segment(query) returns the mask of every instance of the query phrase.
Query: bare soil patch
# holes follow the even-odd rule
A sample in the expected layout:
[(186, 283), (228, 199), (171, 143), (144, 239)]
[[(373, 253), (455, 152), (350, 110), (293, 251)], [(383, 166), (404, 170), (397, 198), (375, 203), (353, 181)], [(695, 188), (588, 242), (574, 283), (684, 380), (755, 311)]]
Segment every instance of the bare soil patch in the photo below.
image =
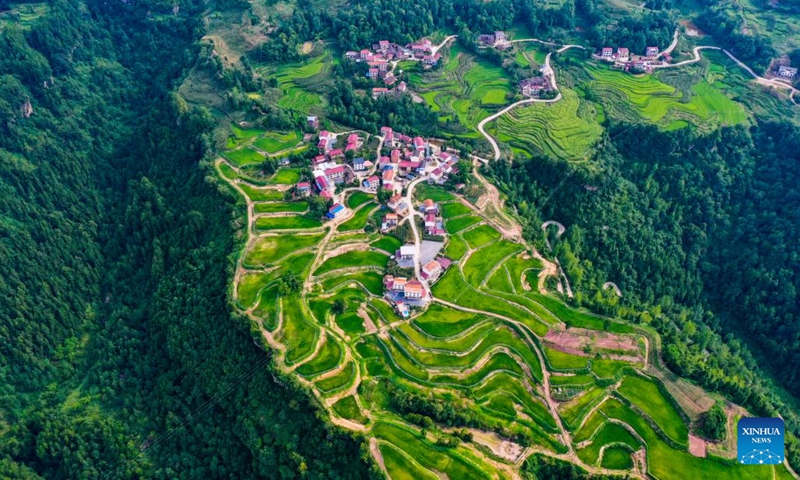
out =
[(679, 22), (684, 28), (686, 35), (690, 37), (694, 37), (705, 36), (706, 34), (690, 20), (683, 20)]
[(612, 350), (618, 353), (623, 353), (638, 357), (641, 353), (637, 342), (635, 338), (631, 336), (625, 336), (604, 332), (592, 331), (584, 329), (573, 328), (568, 330), (550, 330), (543, 339), (557, 349), (569, 353), (586, 356), (584, 350), (587, 346), (594, 352), (601, 350)]
[(702, 439), (691, 434), (689, 434), (689, 453), (697, 457), (704, 458), (706, 457), (706, 442)]

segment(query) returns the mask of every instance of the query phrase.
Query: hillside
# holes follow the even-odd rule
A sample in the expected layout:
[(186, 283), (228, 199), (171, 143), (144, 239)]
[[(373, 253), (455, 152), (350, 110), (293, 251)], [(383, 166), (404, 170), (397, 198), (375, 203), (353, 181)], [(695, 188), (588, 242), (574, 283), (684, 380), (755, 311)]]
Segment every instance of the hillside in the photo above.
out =
[[(779, 78), (779, 70), (800, 64), (795, 2), (701, 4), (585, 0), (539, 3), (516, 0), (350, 0), (103, 3), (92, 0), (58, 0), (45, 3), (0, 2), (0, 266), (0, 476), (14, 478), (644, 478), (795, 478), (800, 467), (798, 367), (798, 162), (800, 123), (798, 79)], [(778, 465), (740, 466), (736, 457), (736, 420), (744, 416), (779, 416), (786, 420), (786, 459)]]

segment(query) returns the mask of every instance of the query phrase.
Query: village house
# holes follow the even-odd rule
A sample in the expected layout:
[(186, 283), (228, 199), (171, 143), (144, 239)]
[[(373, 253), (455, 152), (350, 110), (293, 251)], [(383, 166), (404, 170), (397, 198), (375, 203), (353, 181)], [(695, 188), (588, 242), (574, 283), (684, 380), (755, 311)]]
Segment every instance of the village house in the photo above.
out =
[(547, 83), (545, 77), (531, 77), (533, 78), (524, 79), (519, 83), (522, 94), (527, 97), (536, 97), (540, 96), (542, 92), (546, 90)]
[(431, 260), (421, 268), (421, 275), (426, 281), (432, 282), (436, 280), (442, 272), (442, 267), (440, 263), (435, 260)]
[(396, 88), (396, 91), (400, 93), (405, 93), (407, 89), (407, 86), (405, 82), (403, 81), (401, 81)]
[(393, 210), (398, 214), (403, 215), (407, 211), (408, 207), (403, 196), (396, 194), (390, 198), (387, 204), (388, 207)]
[(391, 212), (393, 213), (388, 213), (384, 216), (382, 220), (381, 231), (382, 233), (386, 233), (393, 228), (397, 226), (399, 217), (398, 214)]
[(337, 218), (344, 214), (346, 210), (345, 211), (345, 207), (338, 203), (336, 203), (331, 207), (326, 215), (331, 219)]
[(421, 282), (415, 278), (406, 283), (403, 291), (404, 293), (404, 297), (408, 299), (420, 299), (426, 296), (426, 292)]
[(397, 80), (395, 76), (390, 72), (384, 77), (383, 81), (386, 86), (392, 86)]
[(324, 169), (324, 174), (328, 181), (335, 183), (340, 183), (344, 180), (345, 172), (345, 167), (341, 165)]
[(372, 190), (377, 190), (380, 184), (380, 179), (377, 175), (373, 175), (369, 177), (364, 181), (364, 186), (369, 189)]
[(373, 99), (383, 96), (389, 93), (388, 89), (384, 87), (376, 87), (372, 89), (372, 95)]
[(629, 57), (629, 49), (624, 47), (619, 47), (617, 50), (617, 58), (620, 59), (628, 59)]
[(296, 186), (297, 191), (300, 196), (307, 197), (310, 195), (311, 191), (311, 186), (309, 182), (299, 182)]
[(333, 160), (340, 159), (344, 157), (344, 153), (342, 149), (333, 149), (328, 152), (328, 155), (332, 161)]
[(376, 68), (370, 68), (367, 72), (366, 76), (367, 78), (371, 78), (373, 79), (378, 78), (379, 74), (379, 70)]
[(402, 245), (396, 253), (396, 258), (399, 260), (413, 260), (416, 255), (416, 245)]
[(309, 127), (315, 130), (319, 129), (319, 121), (318, 117), (314, 116), (307, 116), (307, 123)]
[(645, 56), (650, 57), (658, 57), (659, 53), (659, 51), (658, 47), (652, 46), (648, 47), (647, 47), (645, 52)]
[(438, 52), (433, 55), (427, 55), (423, 57), (423, 63), (426, 65), (432, 66), (438, 64), (438, 62), (441, 58), (441, 56)]
[(353, 161), (353, 170), (357, 172), (366, 170), (365, 159), (363, 158), (354, 158)]
[(492, 34), (483, 34), (479, 35), (478, 40), (481, 45), (485, 46), (498, 47), (502, 48), (508, 46), (509, 43), (503, 31), (496, 31)]
[(422, 212), (427, 214), (429, 213), (438, 214), (438, 205), (431, 199), (427, 199), (423, 201), (423, 202), (420, 208)]
[(602, 49), (601, 57), (605, 58), (610, 59), (613, 57), (613, 48), (609, 47), (606, 47)]
[(778, 76), (782, 78), (793, 79), (797, 74), (798, 69), (782, 65), (778, 69)]

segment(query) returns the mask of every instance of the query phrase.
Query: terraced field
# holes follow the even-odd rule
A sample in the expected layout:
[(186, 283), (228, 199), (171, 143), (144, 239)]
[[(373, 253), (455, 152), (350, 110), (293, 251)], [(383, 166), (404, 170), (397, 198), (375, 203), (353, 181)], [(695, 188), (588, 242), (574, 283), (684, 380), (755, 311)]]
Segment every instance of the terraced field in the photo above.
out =
[(328, 78), (328, 71), (336, 61), (331, 52), (326, 51), (325, 53), (299, 64), (291, 65), (283, 65), (268, 73), (276, 79), (283, 94), (277, 101), (277, 105), (287, 110), (305, 115), (309, 113), (320, 113), (327, 101), (319, 89), (319, 83)]
[(562, 89), (563, 100), (550, 104), (534, 104), (518, 107), (494, 122), (494, 129), (488, 131), (500, 141), (506, 143), (529, 155), (543, 153), (558, 158), (573, 160), (581, 160), (591, 153), (593, 145), (598, 141), (602, 133), (602, 128), (597, 121), (597, 112), (593, 104), (580, 99), (574, 91), (567, 89)]
[[(693, 84), (690, 75), (683, 80), (682, 91), (659, 80), (657, 75), (646, 75), (636, 76), (620, 71), (612, 70), (607, 67), (590, 63), (585, 66), (592, 80), (584, 86), (592, 91), (596, 98), (600, 98), (605, 110), (615, 117), (632, 121), (645, 121), (667, 126), (677, 121), (689, 122), (702, 127), (703, 125), (738, 124), (747, 122), (747, 114), (743, 106), (730, 99), (704, 79)], [(676, 75), (673, 71), (665, 72), (659, 75)]]
[[(783, 467), (742, 467), (722, 457), (697, 458), (688, 453), (689, 417), (653, 374), (662, 367), (651, 362), (660, 355), (653, 331), (575, 309), (536, 288), (536, 275), (550, 266), (528, 246), (503, 236), (485, 212), (465, 206), (455, 193), (422, 185), (416, 199), (433, 198), (440, 203), (448, 236), (443, 253), (454, 263), (430, 288), (433, 300), (426, 309), (413, 309), (409, 318), (401, 318), (382, 296), (384, 274), (398, 270), (390, 256), (403, 242), (393, 236), (364, 231), (369, 216), (379, 206), (373, 193), (353, 190), (343, 202), (350, 207), (343, 217), (327, 221), (305, 215), (305, 202), (286, 202), (276, 179), (261, 187), (247, 183), (244, 169), (220, 159), (216, 164), (221, 180), (229, 185), (251, 205), (247, 243), (238, 259), (231, 293), (233, 306), (250, 321), (252, 330), (274, 354), (278, 373), (293, 378), (319, 399), (332, 423), (363, 434), (381, 468), (391, 479), (482, 478), (513, 478), (529, 454), (557, 455), (595, 474), (616, 471), (639, 479), (649, 476), (662, 480), (791, 478)], [(577, 159), (599, 133), (595, 112), (579, 112), (581, 100), (567, 89), (561, 106), (523, 108), (512, 119), (568, 132), (561, 136), (527, 138), (519, 145)], [(566, 108), (584, 123), (571, 130), (545, 109)]]
[(478, 138), (476, 127), (477, 123), (491, 112), (508, 103), (506, 96), (514, 91), (515, 87), (503, 69), (467, 52), (457, 44), (450, 48), (449, 61), (441, 68), (432, 72), (423, 74), (414, 74), (410, 76), (410, 85), (440, 117), (441, 120), (455, 119), (468, 130), (460, 136)]

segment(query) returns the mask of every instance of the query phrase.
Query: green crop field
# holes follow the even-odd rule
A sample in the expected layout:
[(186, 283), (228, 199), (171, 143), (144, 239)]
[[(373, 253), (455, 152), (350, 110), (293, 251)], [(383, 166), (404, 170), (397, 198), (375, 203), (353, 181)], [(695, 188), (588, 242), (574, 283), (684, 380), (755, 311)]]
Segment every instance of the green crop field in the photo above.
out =
[(445, 223), (445, 228), (448, 233), (452, 235), (472, 225), (481, 221), (480, 217), (472, 215), (464, 216), (448, 220)]
[(465, 240), (466, 240), (470, 248), (477, 249), (488, 243), (493, 242), (499, 239), (501, 235), (496, 229), (488, 225), (482, 225), (461, 234)]
[(328, 278), (321, 283), (324, 292), (330, 291), (339, 285), (348, 284), (351, 282), (358, 282), (371, 293), (378, 296), (382, 294), (383, 288), (383, 276), (377, 272), (369, 271), (359, 272), (338, 276)]
[(341, 232), (355, 230), (363, 230), (370, 214), (375, 210), (376, 204), (371, 202), (359, 208), (350, 219), (340, 225), (338, 230)]
[(254, 202), (267, 201), (275, 201), (284, 199), (284, 194), (278, 190), (265, 188), (257, 188), (246, 184), (240, 183), (238, 185), (247, 196)]
[(653, 419), (658, 426), (672, 439), (681, 444), (688, 444), (688, 430), (683, 419), (674, 405), (667, 399), (654, 382), (635, 376), (626, 376), (619, 388), (619, 392)]
[(268, 203), (254, 203), (254, 209), (256, 213), (304, 213), (308, 208), (308, 204), (305, 202), (272, 202)]
[(299, 181), (300, 177), (300, 168), (280, 168), (276, 174), (270, 179), (271, 183), (277, 184), (288, 185), (294, 185)]
[(444, 253), (448, 258), (455, 260), (461, 259), (468, 249), (466, 242), (459, 236), (450, 236)]
[(519, 252), (523, 247), (519, 244), (503, 240), (489, 245), (472, 254), (463, 268), (464, 275), (469, 284), (476, 288), (480, 286), (491, 270), (501, 263), (503, 259), (516, 252)]
[(288, 110), (307, 114), (325, 105), (324, 96), (311, 88), (315, 83), (324, 80), (333, 62), (329, 52), (302, 63), (294, 65), (282, 65), (273, 72), (272, 77), (276, 79), (283, 94), (276, 104), (281, 107)]
[(329, 259), (322, 263), (318, 269), (313, 273), (317, 276), (338, 269), (358, 267), (365, 267), (372, 266), (381, 268), (385, 267), (389, 259), (387, 255), (371, 251), (351, 251)]
[(258, 217), (255, 222), (255, 228), (261, 230), (296, 230), (321, 227), (322, 223), (319, 219), (302, 216), (282, 216), (278, 217)]
[[(684, 120), (700, 126), (707, 124), (739, 124), (747, 121), (747, 113), (741, 105), (728, 98), (704, 79), (695, 84), (688, 75), (678, 78), (681, 73), (664, 72), (660, 75), (668, 75), (675, 79), (676, 84), (682, 86), (684, 91), (677, 90), (674, 86), (661, 82), (656, 75), (646, 75), (636, 76), (623, 72), (612, 70), (604, 66), (590, 65), (586, 67), (593, 79), (586, 87), (594, 92), (597, 98), (601, 98), (604, 108), (611, 116), (630, 121), (642, 120), (663, 125), (669, 125), (676, 120)], [(689, 102), (681, 99), (685, 96), (690, 97)]]
[(425, 469), (414, 460), (406, 453), (386, 443), (381, 443), (379, 448), (383, 458), (385, 466), (391, 478), (395, 480), (436, 480), (440, 477)]
[(401, 241), (395, 237), (391, 236), (383, 236), (370, 244), (371, 247), (383, 250), (393, 255), (402, 245)]
[(626, 447), (610, 446), (604, 450), (601, 465), (603, 468), (619, 470), (627, 470), (633, 467), (633, 462), (631, 458), (631, 453)]
[(367, 202), (374, 198), (373, 196), (366, 193), (360, 191), (356, 191), (349, 196), (347, 200), (347, 207), (354, 209)]
[(272, 154), (295, 147), (301, 139), (297, 132), (292, 131), (287, 133), (275, 132), (269, 132), (256, 139), (253, 143), (253, 146), (268, 153)]
[(264, 155), (249, 147), (244, 147), (238, 149), (225, 152), (223, 154), (227, 159), (239, 166), (244, 166), (252, 164), (260, 163), (264, 161)]
[(555, 157), (570, 160), (581, 160), (591, 153), (594, 145), (599, 140), (603, 129), (597, 121), (597, 112), (592, 104), (579, 98), (573, 90), (561, 89), (563, 97), (559, 102), (534, 104), (518, 107), (494, 122), (496, 135), (499, 140), (526, 151), (531, 155), (541, 152)]
[(285, 235), (259, 238), (247, 249), (244, 259), (244, 263), (248, 265), (261, 265), (275, 262), (289, 254), (294, 253), (300, 250), (314, 246), (325, 236), (321, 234), (313, 235), (293, 235), (287, 234)]
[(470, 213), (472, 209), (462, 203), (458, 202), (451, 202), (440, 205), (442, 212), (442, 217), (446, 219)]

